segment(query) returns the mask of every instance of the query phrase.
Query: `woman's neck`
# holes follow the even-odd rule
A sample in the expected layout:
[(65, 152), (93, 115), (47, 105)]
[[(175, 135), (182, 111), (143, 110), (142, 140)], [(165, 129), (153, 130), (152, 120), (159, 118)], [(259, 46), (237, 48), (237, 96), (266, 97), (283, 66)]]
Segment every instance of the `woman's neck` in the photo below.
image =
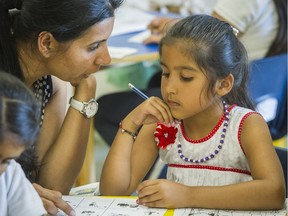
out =
[(33, 83), (37, 80), (46, 75), (48, 75), (48, 73), (46, 72), (44, 59), (39, 54), (38, 50), (31, 50), (31, 45), (29, 44), (18, 42), (17, 44), (17, 48), (19, 56), (19, 61), (21, 69), (23, 73), (24, 79), (27, 86), (32, 87)]

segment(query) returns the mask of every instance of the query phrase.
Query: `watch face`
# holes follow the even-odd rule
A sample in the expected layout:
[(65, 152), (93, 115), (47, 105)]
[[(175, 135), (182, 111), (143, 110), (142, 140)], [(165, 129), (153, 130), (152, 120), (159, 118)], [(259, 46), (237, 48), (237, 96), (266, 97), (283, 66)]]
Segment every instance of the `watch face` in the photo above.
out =
[(96, 101), (93, 101), (89, 102), (86, 108), (85, 112), (88, 118), (93, 117), (96, 113), (98, 109), (98, 103)]

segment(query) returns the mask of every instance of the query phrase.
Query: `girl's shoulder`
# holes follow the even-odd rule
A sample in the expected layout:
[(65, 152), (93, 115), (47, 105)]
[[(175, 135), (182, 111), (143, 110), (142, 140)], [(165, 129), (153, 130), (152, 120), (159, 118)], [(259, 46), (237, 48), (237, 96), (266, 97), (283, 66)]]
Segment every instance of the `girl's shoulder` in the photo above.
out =
[(260, 113), (254, 110), (247, 108), (242, 107), (235, 104), (233, 105), (232, 105), (228, 108), (230, 112), (231, 116), (236, 116), (240, 117), (240, 118), (245, 116), (248, 115), (261, 115)]
[(252, 119), (252, 123), (254, 120), (255, 118), (258, 123), (259, 119), (263, 119), (259, 121), (265, 122), (265, 121), (261, 114), (258, 112), (251, 109), (246, 108), (235, 105), (231, 105), (229, 109), (230, 109), (230, 120), (232, 124), (238, 128), (239, 132), (241, 131), (244, 123), (247, 122), (247, 119)]

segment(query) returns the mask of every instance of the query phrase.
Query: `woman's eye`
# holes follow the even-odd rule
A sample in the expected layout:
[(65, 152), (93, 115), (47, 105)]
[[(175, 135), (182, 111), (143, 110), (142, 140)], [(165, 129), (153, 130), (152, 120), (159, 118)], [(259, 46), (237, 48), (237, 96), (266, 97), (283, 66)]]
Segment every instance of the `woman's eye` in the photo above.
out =
[(99, 43), (96, 44), (88, 48), (88, 51), (93, 51), (99, 48), (101, 44)]

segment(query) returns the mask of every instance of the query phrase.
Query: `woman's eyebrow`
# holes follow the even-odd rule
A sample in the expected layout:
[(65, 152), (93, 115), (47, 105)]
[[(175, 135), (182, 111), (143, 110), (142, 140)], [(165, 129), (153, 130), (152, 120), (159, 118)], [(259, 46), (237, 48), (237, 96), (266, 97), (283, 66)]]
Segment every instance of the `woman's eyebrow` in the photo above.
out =
[(91, 43), (90, 45), (89, 43), (89, 46), (100, 43), (108, 41), (106, 40), (108, 39), (105, 39), (97, 41)]

